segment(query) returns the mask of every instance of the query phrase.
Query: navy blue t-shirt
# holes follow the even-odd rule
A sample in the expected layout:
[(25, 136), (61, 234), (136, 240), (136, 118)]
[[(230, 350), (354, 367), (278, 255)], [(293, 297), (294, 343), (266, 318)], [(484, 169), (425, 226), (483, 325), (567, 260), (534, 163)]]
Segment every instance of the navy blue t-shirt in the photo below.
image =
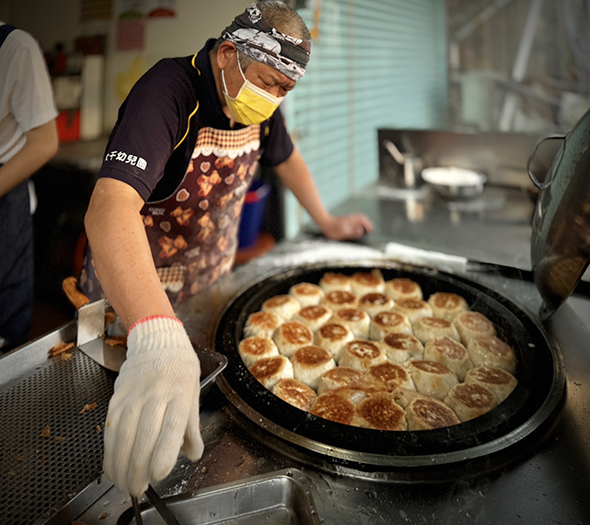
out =
[[(147, 202), (161, 200), (171, 195), (182, 179), (189, 164), (199, 128), (207, 127), (229, 131), (230, 122), (223, 112), (216, 90), (209, 55), (216, 40), (210, 39), (199, 53), (193, 57), (162, 59), (139, 79), (120, 108), (117, 122), (110, 136), (99, 177), (107, 177), (120, 180), (132, 186)], [(261, 125), (259, 162), (267, 166), (275, 166), (288, 159), (294, 148), (280, 111), (275, 111), (272, 117)], [(233, 129), (239, 129), (244, 126), (237, 124)]]

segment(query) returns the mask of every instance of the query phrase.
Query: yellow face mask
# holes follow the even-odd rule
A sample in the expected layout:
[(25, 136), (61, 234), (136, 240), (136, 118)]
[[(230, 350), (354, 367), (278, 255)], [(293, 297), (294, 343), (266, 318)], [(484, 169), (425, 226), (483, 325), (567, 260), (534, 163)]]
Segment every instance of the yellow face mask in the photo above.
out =
[(224, 89), (224, 97), (230, 113), (232, 117), (235, 121), (245, 125), (259, 124), (271, 117), (282, 101), (284, 97), (276, 97), (255, 85), (244, 77), (240, 64), (238, 55), (238, 66), (244, 82), (235, 98), (230, 97), (228, 94), (224, 76), (224, 72), (222, 69), (222, 78)]

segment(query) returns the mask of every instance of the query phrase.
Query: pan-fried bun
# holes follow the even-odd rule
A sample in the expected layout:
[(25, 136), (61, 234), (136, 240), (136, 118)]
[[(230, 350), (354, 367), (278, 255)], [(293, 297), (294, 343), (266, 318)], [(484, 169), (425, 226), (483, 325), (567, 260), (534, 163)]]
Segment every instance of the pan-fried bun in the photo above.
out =
[(495, 395), (499, 402), (503, 401), (512, 393), (518, 382), (516, 378), (509, 372), (501, 368), (489, 366), (479, 366), (468, 371), (465, 378), (465, 384), (475, 383), (485, 387)]
[(359, 308), (353, 307), (347, 307), (338, 309), (334, 312), (330, 322), (332, 322), (346, 326), (350, 329), (357, 338), (368, 338), (371, 318), (367, 312)]
[(293, 378), (293, 368), (291, 362), (284, 356), (281, 355), (262, 359), (255, 362), (249, 369), (252, 375), (264, 386), (268, 389), (271, 390), (276, 383), (281, 379), (288, 378)]
[(352, 291), (351, 277), (347, 275), (341, 273), (335, 272), (325, 272), (319, 281), (319, 285), (324, 291), (326, 293), (337, 290), (346, 291)]
[(296, 350), (302, 347), (313, 343), (313, 331), (306, 325), (297, 321), (287, 321), (278, 327), (273, 337), (279, 351), (283, 355), (290, 358)]
[(411, 359), (415, 358), (420, 359), (423, 357), (424, 347), (422, 343), (413, 335), (404, 333), (389, 333), (384, 336), (380, 342), (386, 353), (388, 359), (394, 363), (405, 364)]
[(269, 337), (263, 337), (253, 336), (241, 340), (238, 346), (239, 353), (247, 368), (251, 366), (260, 359), (279, 355), (279, 352), (274, 342)]
[(395, 278), (385, 282), (385, 293), (391, 297), (395, 301), (402, 299), (423, 299), (423, 294), (422, 289), (418, 283), (408, 278)]
[(316, 398), (309, 411), (312, 414), (321, 418), (340, 423), (350, 425), (354, 422), (356, 411), (355, 405), (346, 398), (335, 391), (327, 391)]
[(369, 331), (370, 338), (374, 340), (379, 340), (389, 333), (403, 333), (412, 334), (412, 329), (411, 324), (406, 315), (400, 312), (387, 311), (376, 314), (371, 320)]
[(468, 352), (464, 345), (452, 338), (444, 336), (428, 340), (425, 345), (424, 355), (424, 359), (444, 363), (450, 367), (456, 374), (459, 381), (463, 381), (468, 370), (474, 367)]
[(460, 337), (458, 332), (454, 325), (448, 320), (437, 317), (422, 317), (413, 324), (413, 333), (422, 343), (426, 343), (430, 339), (437, 337), (447, 336), (460, 342)]
[(299, 321), (309, 326), (312, 331), (316, 331), (327, 322), (329, 321), (333, 314), (330, 308), (325, 305), (313, 305), (302, 308), (294, 317), (293, 320)]
[(261, 311), (272, 312), (284, 320), (290, 320), (301, 307), (298, 301), (293, 297), (287, 294), (283, 294), (281, 295), (277, 295), (266, 300), (261, 306)]
[(352, 291), (359, 297), (369, 293), (382, 292), (384, 291), (384, 280), (380, 270), (374, 269), (369, 272), (356, 272), (351, 276)]
[(260, 312), (255, 312), (249, 315), (244, 326), (244, 336), (247, 337), (255, 336), (264, 337), (272, 337), (275, 331), (283, 321), (275, 314), (271, 312), (266, 312), (258, 311)]
[(461, 422), (453, 410), (442, 401), (432, 398), (423, 397), (419, 398), (417, 397), (409, 403), (406, 409), (406, 417), (408, 424), (408, 430), (412, 431), (425, 430), (430, 430), (438, 428), (442, 428), (458, 424)]
[(335, 290), (330, 292), (326, 293), (323, 303), (330, 308), (335, 311), (340, 308), (347, 307), (355, 307), (358, 303), (358, 297), (354, 293), (347, 291), (339, 290)]
[(415, 359), (410, 361), (409, 368), (410, 374), (418, 392), (443, 400), (451, 389), (458, 384), (458, 380), (455, 374), (450, 367), (442, 363), (426, 360), (417, 360)]
[(475, 366), (485, 365), (498, 367), (504, 369), (512, 374), (516, 373), (518, 363), (515, 352), (509, 345), (496, 336), (488, 337), (476, 337), (469, 340), (467, 347), (468, 351)]
[(463, 297), (455, 293), (443, 292), (437, 292), (429, 296), (428, 301), (427, 301), (432, 308), (433, 316), (436, 317), (442, 318), (448, 321), (452, 321), (456, 315), (464, 311), (468, 310), (468, 303)]
[(328, 322), (317, 330), (314, 340), (315, 344), (324, 348), (329, 351), (337, 363), (339, 363), (340, 354), (343, 347), (350, 341), (354, 340), (355, 337), (353, 333), (349, 328), (342, 324), (332, 322)]
[(314, 390), (317, 389), (320, 378), (324, 373), (336, 367), (336, 365), (330, 353), (326, 350), (318, 346), (310, 345), (299, 349), (291, 356), (291, 362), (293, 366), (294, 378), (300, 381)]
[(432, 317), (432, 311), (430, 305), (422, 299), (401, 299), (396, 301), (393, 310), (405, 314), (413, 325), (421, 317)]
[(383, 393), (372, 395), (357, 405), (356, 410), (357, 415), (356, 422), (357, 426), (379, 430), (396, 431), (403, 431), (407, 429), (407, 424), (404, 410), (398, 405), (394, 401), (389, 395)]
[(323, 299), (325, 294), (323, 290), (320, 286), (310, 283), (303, 282), (293, 285), (289, 290), (289, 295), (293, 296), (300, 304), (302, 308), (307, 306), (318, 305)]
[(326, 390), (331, 390), (348, 387), (359, 388), (365, 388), (368, 386), (362, 372), (348, 367), (339, 366), (324, 373), (320, 378), (317, 389), (318, 394), (322, 393)]
[(490, 411), (498, 404), (498, 400), (490, 390), (478, 384), (472, 383), (469, 384), (464, 383), (454, 386), (449, 392), (444, 401), (457, 415), (459, 419), (463, 422), (476, 418)]
[(391, 393), (396, 388), (401, 388), (409, 390), (416, 390), (409, 373), (406, 368), (401, 365), (393, 363), (389, 361), (384, 362), (373, 366), (365, 373), (367, 383), (372, 387), (378, 390), (383, 390)]
[(360, 339), (355, 339), (345, 345), (340, 354), (339, 365), (346, 366), (361, 371), (367, 371), (370, 367), (388, 360), (384, 350), (378, 342)]
[(281, 379), (273, 386), (272, 391), (276, 396), (299, 409), (304, 411), (308, 411), (311, 405), (317, 397), (316, 392), (312, 389), (298, 380), (288, 378), (290, 379)]
[(394, 305), (393, 299), (381, 292), (373, 292), (361, 296), (358, 303), (358, 306), (367, 312), (371, 318), (381, 312), (388, 311), (392, 309)]
[(466, 347), (469, 341), (475, 337), (490, 337), (496, 335), (495, 327), (489, 319), (479, 312), (471, 311), (466, 311), (459, 314), (454, 318), (453, 323), (457, 329), (460, 335), (462, 344), (463, 343)]

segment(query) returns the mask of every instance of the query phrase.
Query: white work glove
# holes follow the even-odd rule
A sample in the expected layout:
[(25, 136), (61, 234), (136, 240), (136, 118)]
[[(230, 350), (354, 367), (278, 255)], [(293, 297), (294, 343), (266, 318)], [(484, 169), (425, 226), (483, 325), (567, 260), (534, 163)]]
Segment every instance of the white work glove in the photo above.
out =
[(103, 467), (105, 475), (120, 489), (128, 491), (132, 496), (139, 497), (145, 492), (149, 483), (165, 478), (175, 465), (181, 445), (184, 454), (193, 461), (200, 459), (204, 448), (199, 425), (200, 363), (184, 328), (178, 319), (167, 317), (152, 317), (138, 321), (130, 330), (127, 342), (127, 357), (115, 382), (113, 395), (110, 401), (106, 420), (104, 441), (105, 449)]

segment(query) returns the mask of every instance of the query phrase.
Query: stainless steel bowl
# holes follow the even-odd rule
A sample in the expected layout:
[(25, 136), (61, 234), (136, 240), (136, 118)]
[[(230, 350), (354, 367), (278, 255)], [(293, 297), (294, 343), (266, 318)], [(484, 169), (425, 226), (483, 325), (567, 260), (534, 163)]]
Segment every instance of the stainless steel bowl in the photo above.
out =
[(431, 168), (426, 168), (421, 172), (421, 176), (424, 181), (433, 187), (436, 192), (444, 198), (449, 200), (474, 198), (482, 194), (487, 178), (484, 174), (473, 170), (455, 167), (433, 167)]

